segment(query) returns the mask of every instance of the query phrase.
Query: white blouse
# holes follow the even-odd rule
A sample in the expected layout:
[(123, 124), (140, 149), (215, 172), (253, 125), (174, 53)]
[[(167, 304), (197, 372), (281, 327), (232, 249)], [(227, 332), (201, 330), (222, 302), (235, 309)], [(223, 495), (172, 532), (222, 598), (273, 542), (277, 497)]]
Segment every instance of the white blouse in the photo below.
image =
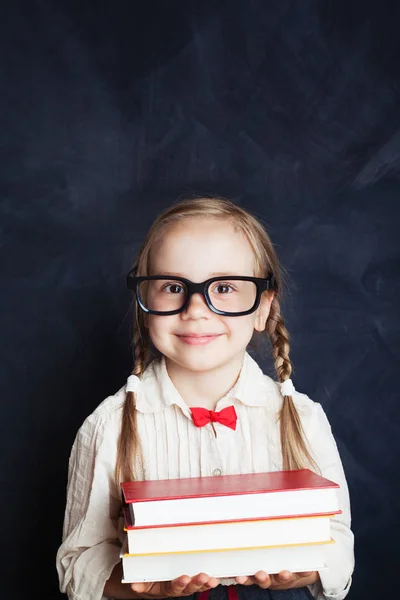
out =
[[(137, 421), (143, 457), (135, 465), (137, 479), (158, 479), (274, 471), (282, 469), (282, 459), (280, 447), (280, 428), (277, 416), (282, 404), (282, 398), (278, 384), (265, 374), (247, 353), (239, 379), (230, 392), (216, 404), (216, 411), (233, 404), (238, 415), (237, 428), (233, 430), (219, 423), (214, 423), (216, 437), (210, 424), (200, 428), (194, 425), (190, 411), (169, 378), (164, 359), (153, 361), (144, 373), (137, 397)], [(118, 562), (123, 534), (119, 495), (114, 478), (117, 444), (125, 395), (124, 386), (116, 394), (105, 399), (85, 421), (78, 432), (70, 455), (65, 516), (62, 543), (57, 553), (56, 561), (61, 591), (67, 594), (70, 600), (101, 600), (105, 583)], [(354, 541), (350, 526), (351, 522), (348, 489), (339, 453), (326, 416), (320, 404), (312, 401), (306, 395), (296, 392), (293, 399), (301, 418), (304, 431), (322, 475), (340, 485), (339, 496), (342, 513), (332, 520), (332, 536), (336, 543), (324, 546), (327, 569), (320, 571), (321, 583), (308, 586), (312, 594), (318, 600), (343, 600), (349, 591), (354, 565)], [(223, 583), (234, 583), (233, 579)]]

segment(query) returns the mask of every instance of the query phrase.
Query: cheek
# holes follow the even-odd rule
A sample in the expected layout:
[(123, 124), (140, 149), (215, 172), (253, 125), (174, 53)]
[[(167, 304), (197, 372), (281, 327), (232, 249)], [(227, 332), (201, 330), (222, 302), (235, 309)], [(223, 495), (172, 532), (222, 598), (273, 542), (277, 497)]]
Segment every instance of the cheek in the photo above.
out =
[(167, 333), (171, 330), (172, 322), (175, 316), (164, 316), (148, 315), (147, 319), (147, 323), (149, 335), (153, 342), (156, 340), (161, 338)]
[(253, 314), (241, 317), (236, 317), (226, 318), (225, 321), (227, 329), (230, 331), (231, 335), (239, 339), (243, 340), (247, 343), (251, 340), (254, 331), (255, 317), (253, 312)]

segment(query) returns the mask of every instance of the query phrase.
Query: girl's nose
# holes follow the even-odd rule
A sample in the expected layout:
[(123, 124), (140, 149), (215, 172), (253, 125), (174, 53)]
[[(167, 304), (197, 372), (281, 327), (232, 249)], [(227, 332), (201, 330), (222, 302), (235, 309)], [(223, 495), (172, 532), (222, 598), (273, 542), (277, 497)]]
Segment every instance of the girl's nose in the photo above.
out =
[(208, 306), (204, 297), (200, 293), (195, 293), (190, 298), (188, 306), (185, 311), (181, 313), (183, 319), (188, 318), (201, 318), (209, 316), (211, 312)]

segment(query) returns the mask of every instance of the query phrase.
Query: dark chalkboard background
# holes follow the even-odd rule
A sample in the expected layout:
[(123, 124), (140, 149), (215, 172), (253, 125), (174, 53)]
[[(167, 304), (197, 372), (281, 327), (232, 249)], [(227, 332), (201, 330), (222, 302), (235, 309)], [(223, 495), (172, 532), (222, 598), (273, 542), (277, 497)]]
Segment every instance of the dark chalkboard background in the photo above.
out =
[[(266, 221), (291, 280), (284, 308), (291, 335), (296, 387), (324, 405), (336, 436), (350, 486), (356, 547), (356, 568), (350, 600), (388, 597), (397, 588), (399, 523), (399, 247), (400, 137), (399, 6), (398, 2), (324, 1), (242, 1), (86, 2), (38, 0), (5, 3), (0, 19), (1, 223), (1, 393), (2, 560), (1, 597), (21, 600), (38, 593), (41, 599), (60, 598), (54, 558), (61, 536), (68, 457), (77, 428), (100, 401), (121, 386), (130, 369), (130, 297), (124, 279), (140, 240), (158, 211), (186, 193), (216, 193), (230, 197)], [(271, 368), (264, 353), (259, 358), (267, 370)]]

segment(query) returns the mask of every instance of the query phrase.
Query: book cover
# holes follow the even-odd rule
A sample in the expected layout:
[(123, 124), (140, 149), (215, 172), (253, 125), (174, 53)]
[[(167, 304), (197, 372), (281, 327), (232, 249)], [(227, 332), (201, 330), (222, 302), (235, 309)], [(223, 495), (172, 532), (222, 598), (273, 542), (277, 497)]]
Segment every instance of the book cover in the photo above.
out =
[(244, 474), (240, 475), (228, 475), (159, 480), (153, 480), (122, 482), (121, 487), (126, 504), (143, 502), (178, 499), (201, 498), (213, 496), (224, 496), (304, 490), (313, 490), (331, 488), (339, 488), (338, 484), (319, 475), (308, 469), (299, 469), (299, 470)]

